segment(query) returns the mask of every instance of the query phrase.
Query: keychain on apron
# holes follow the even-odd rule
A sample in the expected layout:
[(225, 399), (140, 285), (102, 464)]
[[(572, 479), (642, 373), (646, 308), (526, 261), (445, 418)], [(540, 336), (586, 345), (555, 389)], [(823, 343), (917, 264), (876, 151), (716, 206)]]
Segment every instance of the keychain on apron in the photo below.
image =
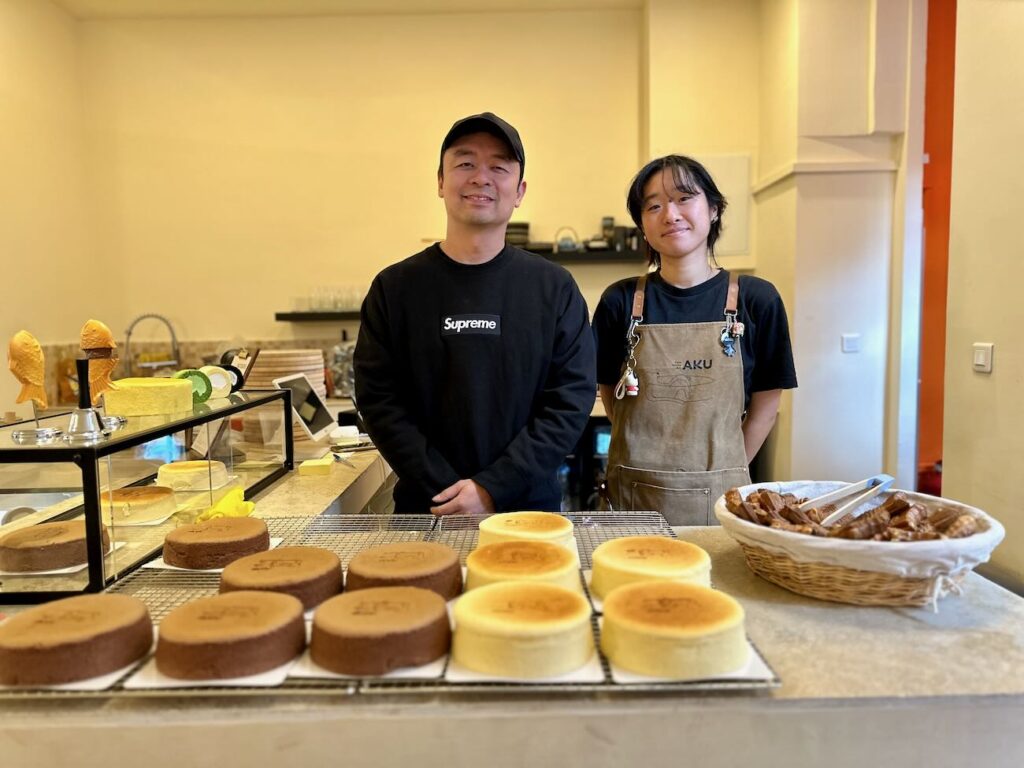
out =
[(639, 381), (635, 373), (636, 362), (634, 352), (640, 338), (636, 331), (639, 319), (633, 318), (627, 333), (628, 357), (625, 369), (614, 391), (616, 399), (620, 400), (627, 396), (636, 397), (639, 393)]
[(723, 349), (723, 353), (728, 357), (733, 357), (736, 353), (736, 345), (743, 335), (745, 330), (743, 322), (737, 321), (738, 283), (730, 281), (725, 312), (725, 323), (720, 338), (720, 343)]

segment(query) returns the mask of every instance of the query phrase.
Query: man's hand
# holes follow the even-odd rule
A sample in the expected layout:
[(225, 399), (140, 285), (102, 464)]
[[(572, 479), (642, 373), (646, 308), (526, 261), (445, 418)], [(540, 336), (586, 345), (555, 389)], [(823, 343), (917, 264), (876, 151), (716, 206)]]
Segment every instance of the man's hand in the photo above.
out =
[(467, 515), (475, 514), (480, 515), (492, 513), (496, 510), (493, 501), (489, 493), (481, 486), (469, 479), (462, 479), (442, 491), (431, 499), (439, 506), (431, 507), (430, 511), (436, 515), (462, 514)]

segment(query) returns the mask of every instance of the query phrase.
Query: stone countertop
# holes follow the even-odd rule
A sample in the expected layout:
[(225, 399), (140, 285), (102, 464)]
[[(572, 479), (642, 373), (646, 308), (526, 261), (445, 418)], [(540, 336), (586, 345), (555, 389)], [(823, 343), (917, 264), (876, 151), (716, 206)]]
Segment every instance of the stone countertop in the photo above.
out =
[(386, 480), (391, 470), (377, 450), (346, 454), (345, 462), (335, 461), (327, 475), (300, 475), (298, 469), (300, 461), (297, 456), (295, 470), (256, 497), (257, 512), (260, 517), (303, 517), (321, 514), (358, 514)]
[[(758, 578), (746, 568), (740, 549), (721, 528), (678, 528), (678, 535), (705, 548), (712, 557), (714, 585), (738, 598), (746, 609), (748, 634), (783, 681), (780, 689), (763, 693), (576, 695), (486, 693), (275, 696), (271, 690), (246, 697), (0, 700), (0, 750), (5, 766), (72, 764), (87, 742), (95, 765), (249, 765), (275, 760), (319, 764), (344, 752), (346, 765), (504, 765), (678, 766), (684, 763), (706, 766), (839, 766), (984, 765), (1020, 767), (1024, 752), (1024, 600), (973, 573), (963, 582), (963, 594), (942, 599), (937, 614), (927, 609), (868, 608), (828, 603), (795, 595)], [(289, 477), (264, 496), (263, 514), (308, 514), (344, 476)], [(155, 743), (175, 743), (174, 750), (153, 750)]]

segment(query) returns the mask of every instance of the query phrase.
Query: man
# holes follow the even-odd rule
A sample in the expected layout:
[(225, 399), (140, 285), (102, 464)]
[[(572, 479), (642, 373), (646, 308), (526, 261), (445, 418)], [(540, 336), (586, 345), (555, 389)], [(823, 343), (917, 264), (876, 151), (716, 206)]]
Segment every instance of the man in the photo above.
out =
[(368, 432), (399, 478), (393, 495), (397, 513), (476, 514), (515, 509), (559, 510), (561, 495), (555, 472), (579, 438), (595, 400), (595, 355), (585, 302), (571, 276), (561, 267), (505, 243), (507, 223), (525, 195), (525, 153), (517, 130), (492, 112), (458, 120), (442, 141), (437, 190), (447, 209), (446, 239), (382, 271), (375, 279), (362, 307), (360, 331), (354, 358), (357, 403)]

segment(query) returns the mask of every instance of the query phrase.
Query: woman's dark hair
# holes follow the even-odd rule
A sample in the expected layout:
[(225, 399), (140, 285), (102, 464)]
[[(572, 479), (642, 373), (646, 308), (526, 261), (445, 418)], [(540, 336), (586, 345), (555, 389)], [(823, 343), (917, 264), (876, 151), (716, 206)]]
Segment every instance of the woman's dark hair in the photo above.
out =
[[(643, 233), (642, 217), (645, 188), (651, 179), (666, 169), (671, 169), (677, 190), (693, 195), (703, 191), (709, 208), (715, 211), (714, 219), (711, 223), (707, 240), (708, 252), (717, 267), (714, 255), (714, 246), (721, 233), (722, 217), (728, 203), (704, 165), (689, 157), (677, 155), (669, 155), (651, 161), (640, 170), (631, 182), (627, 195), (627, 208), (638, 229)], [(661, 255), (651, 247), (644, 237), (642, 248), (649, 264), (657, 267), (661, 267)]]

